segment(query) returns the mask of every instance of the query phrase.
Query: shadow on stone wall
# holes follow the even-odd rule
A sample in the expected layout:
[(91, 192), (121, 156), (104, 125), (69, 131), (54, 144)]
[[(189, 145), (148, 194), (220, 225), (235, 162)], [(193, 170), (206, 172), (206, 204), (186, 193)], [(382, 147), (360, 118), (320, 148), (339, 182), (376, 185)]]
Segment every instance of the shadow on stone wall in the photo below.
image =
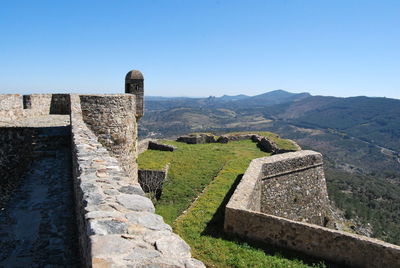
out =
[(348, 266), (341, 266), (322, 260), (324, 259), (314, 258), (299, 252), (293, 250), (289, 250), (284, 248), (271, 245), (258, 241), (246, 238), (242, 238), (237, 235), (226, 233), (224, 231), (224, 226), (225, 208), (231, 197), (236, 189), (242, 178), (244, 174), (239, 174), (236, 178), (234, 182), (218, 208), (212, 218), (209, 222), (206, 227), (201, 234), (205, 236), (211, 236), (215, 238), (219, 238), (243, 245), (248, 245), (254, 248), (259, 249), (263, 251), (268, 255), (276, 255), (281, 256), (287, 259), (293, 260), (297, 259), (307, 264), (311, 265), (324, 262), (327, 267), (333, 268), (337, 268), (341, 267), (345, 268)]

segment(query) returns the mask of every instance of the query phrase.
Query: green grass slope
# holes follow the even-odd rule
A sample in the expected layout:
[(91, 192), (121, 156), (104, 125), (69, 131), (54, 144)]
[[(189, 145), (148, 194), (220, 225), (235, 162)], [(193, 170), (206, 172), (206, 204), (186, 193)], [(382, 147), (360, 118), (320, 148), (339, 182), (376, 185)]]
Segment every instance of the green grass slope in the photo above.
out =
[[(147, 151), (138, 158), (139, 168), (160, 168), (169, 163), (170, 169), (167, 181), (164, 186), (161, 199), (155, 202), (156, 212), (164, 217), (165, 221), (173, 226), (175, 231), (191, 246), (193, 256), (201, 260), (209, 267), (309, 267), (298, 259), (298, 255), (266, 246), (262, 244), (243, 240), (224, 234), (223, 229), (224, 208), (246, 168), (252, 159), (268, 155), (259, 150), (253, 142), (247, 140), (220, 144), (216, 143), (208, 144), (191, 145), (169, 141), (165, 141), (165, 143), (176, 145), (179, 149), (173, 152)], [(276, 135), (269, 133), (261, 133), (271, 137), (284, 148), (290, 149), (292, 145), (290, 142), (280, 139)]]

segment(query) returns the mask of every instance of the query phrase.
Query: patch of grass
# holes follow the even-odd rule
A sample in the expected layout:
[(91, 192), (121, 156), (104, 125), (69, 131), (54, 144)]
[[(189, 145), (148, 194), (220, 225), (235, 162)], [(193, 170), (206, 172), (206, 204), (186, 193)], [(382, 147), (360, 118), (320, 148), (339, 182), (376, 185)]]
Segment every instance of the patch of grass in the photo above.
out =
[[(173, 226), (175, 230), (192, 248), (193, 256), (201, 260), (209, 267), (308, 267), (301, 261), (296, 259), (297, 255), (269, 247), (262, 244), (244, 240), (224, 234), (223, 230), (224, 212), (225, 206), (240, 179), (240, 175), (244, 173), (252, 159), (269, 155), (257, 149), (255, 142), (247, 140), (224, 144), (214, 143), (193, 145), (169, 141), (164, 142), (179, 147), (173, 152), (147, 151), (139, 156), (139, 168), (146, 168), (159, 166), (163, 167), (166, 163), (170, 163), (170, 169), (167, 181), (164, 186), (161, 199), (155, 203), (157, 213), (163, 216), (165, 221)], [(275, 134), (263, 132), (262, 134), (271, 138), (279, 144), (283, 144), (282, 148), (289, 149), (286, 142), (278, 138)], [(197, 196), (199, 198), (193, 202)]]
[(251, 160), (256, 157), (261, 157), (258, 153), (251, 150), (245, 151), (240, 149), (236, 152), (237, 156), (233, 159), (229, 160), (199, 198), (194, 203), (187, 212), (176, 220), (174, 224), (174, 229), (192, 248), (193, 255), (201, 260), (209, 267), (309, 267), (301, 261), (296, 259), (296, 254), (269, 247), (257, 242), (247, 241), (224, 233), (223, 229), (224, 217), (224, 210), (227, 203), (241, 177)]

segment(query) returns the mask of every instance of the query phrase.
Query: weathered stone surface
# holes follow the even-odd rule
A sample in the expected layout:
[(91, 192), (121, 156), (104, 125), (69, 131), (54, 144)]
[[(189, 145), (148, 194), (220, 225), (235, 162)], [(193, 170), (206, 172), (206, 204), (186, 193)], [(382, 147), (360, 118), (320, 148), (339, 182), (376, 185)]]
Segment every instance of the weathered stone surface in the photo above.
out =
[(124, 257), (124, 260), (131, 260), (137, 262), (141, 262), (144, 260), (142, 259), (147, 259), (156, 258), (161, 256), (160, 252), (154, 249), (147, 249), (139, 248), (135, 248), (132, 253)]
[(130, 254), (133, 250), (136, 244), (126, 239), (122, 238), (118, 235), (106, 235), (108, 236), (100, 235), (90, 236), (90, 240), (92, 251), (92, 255), (95, 257), (108, 256), (112, 257), (113, 254)]
[(135, 224), (140, 225), (152, 230), (158, 230), (160, 231), (165, 230), (172, 231), (172, 229), (169, 225), (165, 224), (162, 217), (156, 214), (147, 212), (133, 212), (125, 214), (127, 219), (128, 219), (130, 223), (134, 223)]
[(89, 221), (90, 225), (90, 229), (92, 234), (100, 235), (115, 234), (122, 234), (127, 233), (128, 229), (128, 225), (127, 223), (116, 220), (112, 219), (114, 220), (91, 220)]
[(155, 245), (157, 250), (164, 254), (168, 256), (171, 256), (179, 258), (190, 258), (191, 256), (190, 251), (190, 247), (181, 239), (175, 235), (169, 235), (171, 236), (166, 236), (159, 239), (155, 241)]
[(73, 194), (71, 186), (71, 155), (69, 145), (70, 136), (69, 127), (60, 126), (56, 127), (36, 128), (15, 127), (0, 128), (0, 258), (0, 267), (46, 267), (46, 265), (75, 267), (79, 266), (79, 253), (77, 247), (77, 238), (74, 228), (76, 224), (73, 211)]
[(191, 258), (185, 261), (185, 268), (205, 268), (205, 265), (201, 262), (196, 259), (192, 258)]
[[(183, 241), (172, 233), (172, 228), (163, 222), (162, 217), (154, 214), (154, 207), (150, 199), (146, 198), (144, 193), (137, 180), (137, 126), (136, 121), (144, 112), (136, 110), (143, 105), (140, 95), (84, 95), (54, 94), (40, 94), (27, 96), (14, 95), (6, 96), (0, 95), (0, 119), (4, 116), (21, 119), (17, 122), (30, 127), (43, 126), (67, 126), (71, 124), (70, 132), (72, 137), (64, 140), (65, 144), (72, 147), (72, 171), (76, 216), (79, 236), (79, 250), (81, 254), (81, 267), (185, 267), (185, 263), (191, 262), (191, 257)], [(52, 149), (54, 137), (38, 145), (31, 146), (34, 142), (35, 131), (17, 129), (17, 123), (11, 120), (0, 120), (7, 130), (0, 133), (2, 152), (9, 152), (6, 156), (15, 162), (14, 166), (10, 164), (16, 171), (25, 165), (18, 156), (29, 153), (33, 156), (49, 154), (50, 159), (63, 159)], [(48, 256), (49, 263), (57, 263), (56, 258), (66, 264), (68, 263), (55, 252), (48, 254), (43, 250), (34, 254), (44, 262)], [(162, 241), (169, 238), (180, 252), (172, 255), (166, 250)], [(48, 228), (50, 233), (57, 233), (52, 229), (60, 224), (54, 223), (49, 226), (40, 224), (40, 232), (46, 232), (42, 227)], [(55, 199), (64, 196), (55, 191), (48, 191)], [(53, 246), (62, 240), (55, 237), (51, 242)], [(159, 240), (160, 251), (155, 248), (156, 240)], [(34, 193), (40, 199), (45, 193)], [(37, 214), (36, 208), (28, 210), (33, 214)], [(71, 115), (55, 115), (49, 116), (49, 113), (66, 114)], [(9, 253), (1, 248), (0, 255)], [(1, 158), (1, 165), (9, 163)], [(46, 204), (54, 207), (54, 202)], [(45, 212), (41, 217), (48, 217)], [(44, 167), (40, 172), (48, 170)], [(53, 178), (42, 173), (47, 178)], [(64, 238), (71, 239), (66, 234)], [(79, 258), (73, 258), (74, 262)], [(51, 150), (46, 151), (44, 147)], [(32, 225), (36, 226), (33, 220)]]
[(156, 142), (157, 140), (155, 139), (148, 138), (138, 141), (137, 152), (138, 156), (139, 155), (144, 152), (148, 150), (149, 144), (149, 142), (154, 141)]
[[(225, 210), (224, 230), (230, 233), (271, 244), (299, 251), (310, 255), (355, 267), (397, 267), (400, 262), (400, 247), (374, 239), (330, 229), (313, 224), (291, 220), (270, 214), (284, 211), (283, 207), (268, 213), (259, 212), (269, 208), (262, 208), (262, 206), (277, 206), (286, 204), (273, 204), (283, 202), (283, 199), (292, 194), (289, 187), (300, 189), (298, 198), (312, 202), (326, 202), (322, 166), (322, 158), (320, 154), (310, 151), (301, 151), (294, 153), (290, 153), (263, 158), (255, 159), (251, 162), (242, 179), (228, 203)], [(301, 204), (298, 208), (298, 214), (306, 214), (313, 211), (312, 204)], [(267, 202), (263, 204), (262, 198), (272, 198), (276, 201)], [(278, 189), (276, 193), (272, 192), (272, 188)], [(315, 188), (311, 192), (307, 187)], [(320, 217), (315, 210), (315, 216)], [(290, 216), (298, 217), (294, 213)], [(293, 204), (294, 200), (288, 202)]]
[(216, 136), (204, 133), (199, 133), (201, 134), (192, 134), (185, 136), (178, 137), (176, 141), (180, 142), (184, 142), (188, 144), (200, 144), (211, 143), (216, 142), (215, 137)]
[(133, 180), (137, 181), (136, 147), (137, 139), (137, 126), (135, 114), (135, 96), (128, 94), (122, 94), (118, 95), (81, 95), (80, 100), (83, 120), (87, 125), (96, 135), (100, 143), (109, 151), (110, 155), (116, 157), (121, 163), (123, 168)]
[(123, 186), (119, 188), (119, 192), (127, 194), (132, 194), (144, 196), (144, 192), (141, 188), (137, 186), (127, 185), (128, 186)]
[(272, 140), (265, 137), (263, 137), (258, 143), (258, 145), (260, 148), (262, 150), (269, 153), (275, 154), (277, 153), (279, 149), (275, 142)]
[(220, 136), (217, 140), (218, 143), (228, 143), (229, 142), (229, 138), (227, 136), (221, 135), (223, 136)]
[(142, 196), (136, 195), (121, 194), (116, 197), (116, 198), (118, 202), (120, 204), (128, 209), (135, 211), (146, 211), (154, 213), (155, 211), (154, 205), (152, 204), (151, 200)]
[(300, 151), (291, 153), (276, 155), (270, 157), (264, 161), (262, 168), (260, 211), (265, 213), (287, 218), (292, 220), (301, 221), (326, 226), (332, 218), (325, 178), (322, 165), (322, 155), (318, 153), (310, 151)]
[(149, 193), (154, 193), (155, 196), (157, 200), (161, 198), (162, 192), (164, 182), (167, 178), (169, 168), (169, 164), (168, 164), (161, 170), (151, 170), (139, 169), (138, 175), (138, 179), (139, 183), (144, 191), (144, 192)]
[(105, 218), (123, 218), (124, 216), (124, 214), (120, 212), (116, 211), (91, 211), (86, 214), (86, 218), (88, 219)]

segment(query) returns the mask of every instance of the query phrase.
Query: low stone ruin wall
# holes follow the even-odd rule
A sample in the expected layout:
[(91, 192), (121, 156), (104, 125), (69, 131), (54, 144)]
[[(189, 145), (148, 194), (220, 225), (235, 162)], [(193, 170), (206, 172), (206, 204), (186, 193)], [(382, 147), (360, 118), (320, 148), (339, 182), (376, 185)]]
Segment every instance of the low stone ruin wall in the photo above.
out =
[(139, 155), (148, 150), (150, 140), (151, 141), (157, 141), (154, 139), (147, 138), (147, 139), (140, 140), (138, 143), (137, 150), (137, 154)]
[(138, 144), (137, 149), (138, 147), (138, 155), (150, 149), (151, 150), (165, 151), (169, 151), (171, 152), (176, 150), (178, 148), (177, 147), (172, 145), (164, 144), (155, 139), (145, 139), (138, 142)]
[(212, 143), (217, 142), (214, 136), (215, 135), (203, 134), (192, 134), (190, 135), (178, 137), (176, 141), (181, 142), (183, 142), (189, 144), (201, 144)]
[(159, 200), (162, 194), (163, 185), (165, 181), (167, 178), (169, 167), (169, 165), (167, 165), (161, 170), (153, 170), (139, 169), (138, 173), (138, 177), (139, 183), (146, 194), (147, 193), (153, 193), (156, 199)]
[(201, 262), (191, 257), (190, 248), (180, 237), (173, 233), (171, 227), (163, 222), (162, 217), (154, 213), (154, 207), (150, 199), (146, 198), (143, 191), (138, 183), (133, 181), (122, 168), (118, 160), (110, 155), (109, 151), (99, 142), (97, 137), (84, 122), (81, 107), (81, 99), (76, 95), (71, 95), (71, 115), (73, 175), (80, 242), (80, 248), (84, 266), (89, 267), (183, 267), (188, 268), (193, 267), (205, 267)]
[[(312, 171), (318, 174), (310, 174), (306, 172), (305, 176), (309, 176), (312, 181), (319, 178), (319, 158), (313, 151), (299, 151), (301, 152), (290, 153), (269, 157), (254, 159), (250, 164), (237, 188), (226, 206), (224, 228), (225, 232), (231, 233), (270, 244), (302, 252), (309, 255), (329, 260), (338, 263), (358, 267), (398, 267), (400, 260), (400, 247), (392, 244), (362, 236), (326, 228), (318, 225), (296, 221), (270, 214), (275, 212), (263, 213), (263, 195), (262, 191), (263, 187), (274, 187), (278, 196), (273, 197), (278, 201), (288, 194), (290, 189), (284, 185), (280, 185), (279, 177), (289, 180), (297, 180), (292, 176), (286, 176), (289, 167), (295, 173), (307, 171)], [(263, 181), (274, 177), (278, 180), (263, 185)], [(278, 195), (282, 189), (282, 196)], [(308, 185), (302, 189), (307, 190)], [(310, 189), (309, 195), (314, 191)], [(287, 181), (281, 184), (291, 183)], [(309, 166), (314, 164), (315, 168)], [(320, 191), (324, 195), (324, 190)]]
[(290, 141), (295, 145), (296, 149), (294, 150), (288, 150), (279, 148), (277, 144), (271, 139), (267, 137), (261, 136), (257, 134), (234, 134), (222, 135), (217, 138), (215, 135), (209, 134), (199, 133), (201, 134), (192, 134), (178, 137), (176, 141), (185, 143), (190, 144), (195, 144), (218, 143), (227, 143), (230, 141), (234, 141), (247, 140), (249, 139), (257, 143), (257, 146), (263, 151), (269, 153), (275, 154), (279, 154), (288, 152), (292, 152), (302, 150), (298, 144), (291, 140)]
[(175, 146), (161, 143), (156, 141), (150, 141), (148, 145), (148, 149), (152, 150), (165, 151), (169, 151), (171, 152), (176, 150), (177, 148)]

